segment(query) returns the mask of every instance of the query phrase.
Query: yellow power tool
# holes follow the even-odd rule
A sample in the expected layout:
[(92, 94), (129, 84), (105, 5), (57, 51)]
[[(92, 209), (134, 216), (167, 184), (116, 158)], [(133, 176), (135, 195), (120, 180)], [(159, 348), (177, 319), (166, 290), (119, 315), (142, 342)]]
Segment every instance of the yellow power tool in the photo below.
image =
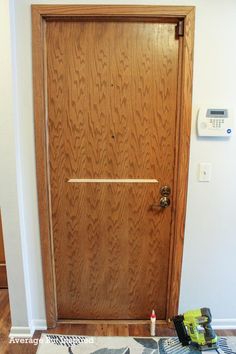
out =
[(189, 345), (202, 351), (207, 350), (218, 350), (218, 339), (216, 334), (211, 326), (212, 316), (209, 308), (201, 308), (191, 311), (189, 311), (181, 315), (175, 316), (173, 320), (178, 337), (183, 346)]

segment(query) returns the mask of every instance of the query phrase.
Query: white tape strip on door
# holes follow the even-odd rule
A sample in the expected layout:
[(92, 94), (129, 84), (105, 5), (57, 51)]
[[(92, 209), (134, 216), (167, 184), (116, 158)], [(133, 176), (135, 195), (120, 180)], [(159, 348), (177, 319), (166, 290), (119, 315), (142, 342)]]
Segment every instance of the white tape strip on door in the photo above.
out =
[(71, 183), (158, 183), (158, 180), (154, 179), (69, 179), (68, 182)]

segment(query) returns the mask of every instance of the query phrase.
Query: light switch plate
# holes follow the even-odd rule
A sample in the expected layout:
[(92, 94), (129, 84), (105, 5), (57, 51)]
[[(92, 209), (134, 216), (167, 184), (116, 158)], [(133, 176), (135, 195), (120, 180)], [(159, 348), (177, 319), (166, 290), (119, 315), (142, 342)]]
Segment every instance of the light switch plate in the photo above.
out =
[(211, 163), (203, 163), (203, 162), (199, 164), (199, 173), (198, 180), (201, 182), (210, 182), (211, 179), (212, 165)]

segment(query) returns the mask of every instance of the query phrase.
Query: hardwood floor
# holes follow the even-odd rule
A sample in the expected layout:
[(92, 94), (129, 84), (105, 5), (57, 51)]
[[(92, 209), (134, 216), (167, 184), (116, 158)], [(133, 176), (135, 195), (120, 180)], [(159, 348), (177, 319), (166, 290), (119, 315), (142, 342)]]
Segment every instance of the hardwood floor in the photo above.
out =
[[(47, 333), (87, 335), (96, 336), (96, 335), (103, 336), (149, 336), (149, 325), (147, 324), (140, 325), (134, 324), (117, 325), (109, 324), (80, 324), (76, 325), (64, 324), (59, 324), (56, 328), (45, 331)], [(35, 354), (38, 348), (33, 344), (15, 344), (9, 343), (8, 335), (9, 335), (11, 324), (8, 291), (5, 289), (1, 289), (0, 292), (0, 354)], [(171, 336), (175, 335), (175, 330), (163, 327), (157, 329), (157, 336)], [(220, 335), (229, 336), (236, 336), (236, 330), (222, 330), (216, 332)], [(36, 331), (33, 338), (35, 339), (40, 338), (42, 331)]]

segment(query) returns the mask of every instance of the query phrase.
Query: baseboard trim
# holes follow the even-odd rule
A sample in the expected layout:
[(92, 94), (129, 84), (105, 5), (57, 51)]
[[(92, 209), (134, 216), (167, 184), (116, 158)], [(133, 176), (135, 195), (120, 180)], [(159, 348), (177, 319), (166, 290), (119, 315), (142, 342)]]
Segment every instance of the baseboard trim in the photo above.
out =
[(9, 334), (9, 338), (28, 338), (32, 337), (34, 332), (31, 327), (16, 326), (12, 326)]
[(221, 330), (228, 329), (236, 329), (236, 319), (215, 319), (212, 321), (212, 325), (214, 329), (223, 329)]
[(16, 326), (12, 326), (9, 334), (9, 338), (29, 338), (33, 336), (35, 331), (35, 330), (39, 330), (44, 331), (42, 330), (47, 330), (47, 325), (46, 320), (42, 319), (33, 319), (31, 322), (31, 323), (30, 327)]

